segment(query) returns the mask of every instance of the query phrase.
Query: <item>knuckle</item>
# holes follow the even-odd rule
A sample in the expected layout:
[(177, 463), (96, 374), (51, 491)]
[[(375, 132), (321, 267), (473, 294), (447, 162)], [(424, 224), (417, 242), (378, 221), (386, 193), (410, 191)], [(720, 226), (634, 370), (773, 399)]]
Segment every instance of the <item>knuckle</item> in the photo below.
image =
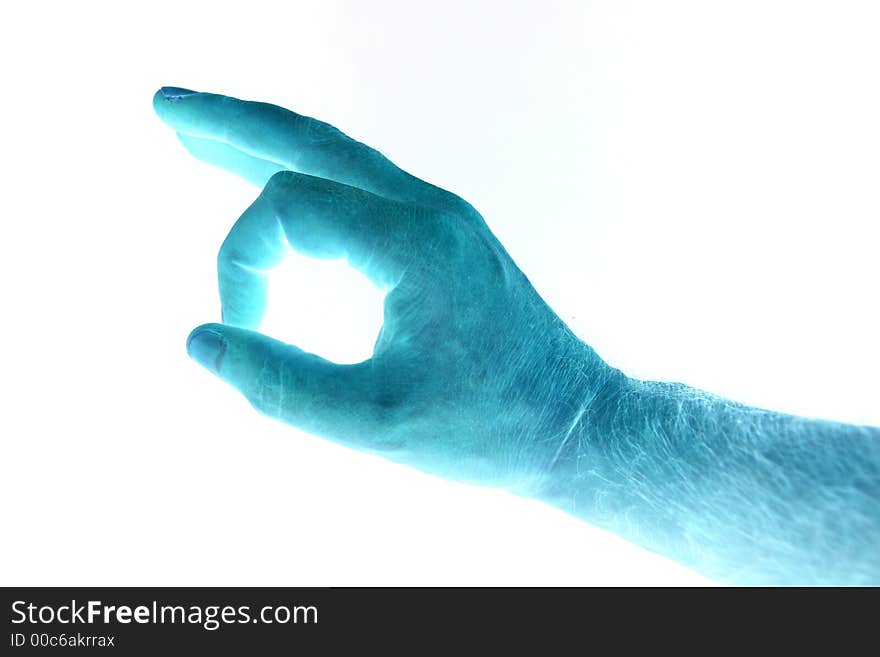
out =
[(280, 417), (284, 415), (285, 386), (285, 379), (283, 369), (270, 362), (266, 361), (254, 375), (249, 384), (243, 391), (244, 395), (255, 409), (264, 414), (275, 417)]
[(344, 136), (342, 132), (332, 125), (319, 120), (307, 117), (302, 117), (303, 121), (303, 131), (306, 143), (315, 146), (323, 146), (337, 142), (340, 138)]
[(240, 247), (236, 243), (235, 232), (231, 231), (226, 237), (220, 247), (217, 256), (218, 266), (223, 267), (240, 261), (245, 255)]
[(429, 223), (428, 239), (426, 245), (430, 253), (447, 261), (456, 261), (465, 256), (467, 250), (469, 234), (468, 224), (462, 222), (458, 216), (444, 212), (435, 214), (435, 220)]
[(334, 196), (332, 187), (322, 178), (288, 170), (284, 170), (274, 173), (266, 183), (262, 196), (273, 210), (281, 206), (286, 207), (293, 203), (302, 204), (316, 203)]
[(279, 222), (287, 226), (291, 213), (307, 208), (315, 197), (315, 187), (316, 180), (310, 176), (287, 170), (274, 173), (265, 186), (262, 195), (262, 199), (271, 215)]
[(296, 183), (298, 177), (302, 175), (289, 170), (281, 170), (272, 175), (266, 183), (263, 190), (263, 195), (268, 199), (275, 198)]
[(221, 271), (229, 271), (229, 269), (247, 263), (252, 260), (254, 255), (243, 238), (244, 229), (238, 224), (227, 236), (221, 245), (217, 255), (217, 264)]

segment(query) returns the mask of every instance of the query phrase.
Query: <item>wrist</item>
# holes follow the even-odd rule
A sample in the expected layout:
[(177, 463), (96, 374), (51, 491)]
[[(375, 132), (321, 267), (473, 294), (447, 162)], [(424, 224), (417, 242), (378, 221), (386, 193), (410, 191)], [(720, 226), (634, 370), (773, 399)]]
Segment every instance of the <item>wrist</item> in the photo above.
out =
[(528, 490), (519, 490), (515, 492), (564, 507), (571, 503), (565, 501), (572, 482), (578, 477), (579, 469), (589, 468), (603, 458), (607, 432), (602, 428), (609, 425), (611, 416), (619, 408), (622, 397), (629, 388), (630, 379), (620, 371), (607, 364), (587, 344), (581, 343), (574, 356), (567, 357), (566, 366), (561, 368), (554, 384), (554, 397), (542, 411), (543, 419), (534, 443), (538, 454), (535, 480)]

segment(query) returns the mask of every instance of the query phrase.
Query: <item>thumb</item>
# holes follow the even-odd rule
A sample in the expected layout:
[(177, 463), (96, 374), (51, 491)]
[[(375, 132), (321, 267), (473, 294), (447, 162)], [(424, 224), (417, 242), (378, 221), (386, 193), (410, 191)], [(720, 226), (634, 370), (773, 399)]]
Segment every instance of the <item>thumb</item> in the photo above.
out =
[(187, 350), (191, 358), (240, 391), (259, 412), (310, 432), (354, 446), (370, 449), (382, 439), (383, 404), (377, 403), (381, 396), (371, 360), (352, 365), (336, 364), (254, 331), (221, 324), (205, 324), (194, 329), (187, 339)]

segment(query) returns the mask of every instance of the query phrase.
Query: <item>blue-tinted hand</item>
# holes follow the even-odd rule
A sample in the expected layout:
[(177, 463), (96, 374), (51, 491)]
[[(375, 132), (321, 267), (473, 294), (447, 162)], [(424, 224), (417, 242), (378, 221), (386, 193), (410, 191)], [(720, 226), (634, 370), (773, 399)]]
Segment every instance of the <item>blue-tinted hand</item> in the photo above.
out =
[[(232, 171), (265, 188), (233, 227), (219, 253), (219, 280), (224, 324), (199, 326), (189, 337), (189, 354), (242, 392), (259, 411), (314, 433), (451, 478), (528, 490), (546, 473), (569, 430), (611, 371), (545, 305), (476, 212), (460, 198), (403, 172), (378, 152), (350, 138), (328, 124), (270, 105), (210, 94), (163, 89), (154, 98), (155, 109), (194, 156)], [(342, 258), (387, 291), (382, 329), (371, 360), (355, 365), (338, 365), (255, 332), (265, 310), (268, 271), (280, 261), (288, 244), (301, 254), (321, 258)]]

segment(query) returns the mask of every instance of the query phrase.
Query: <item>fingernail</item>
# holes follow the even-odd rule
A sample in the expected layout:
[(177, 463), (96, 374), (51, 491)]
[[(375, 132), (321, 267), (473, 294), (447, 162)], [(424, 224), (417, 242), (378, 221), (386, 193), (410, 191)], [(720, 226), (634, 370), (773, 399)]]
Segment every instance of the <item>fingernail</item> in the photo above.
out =
[(206, 328), (202, 329), (195, 329), (187, 339), (187, 353), (200, 364), (216, 374), (219, 373), (226, 350), (226, 340), (219, 332), (213, 329)]
[(162, 87), (161, 91), (165, 99), (169, 101), (176, 101), (188, 96), (198, 93), (194, 91), (182, 88), (174, 87)]

